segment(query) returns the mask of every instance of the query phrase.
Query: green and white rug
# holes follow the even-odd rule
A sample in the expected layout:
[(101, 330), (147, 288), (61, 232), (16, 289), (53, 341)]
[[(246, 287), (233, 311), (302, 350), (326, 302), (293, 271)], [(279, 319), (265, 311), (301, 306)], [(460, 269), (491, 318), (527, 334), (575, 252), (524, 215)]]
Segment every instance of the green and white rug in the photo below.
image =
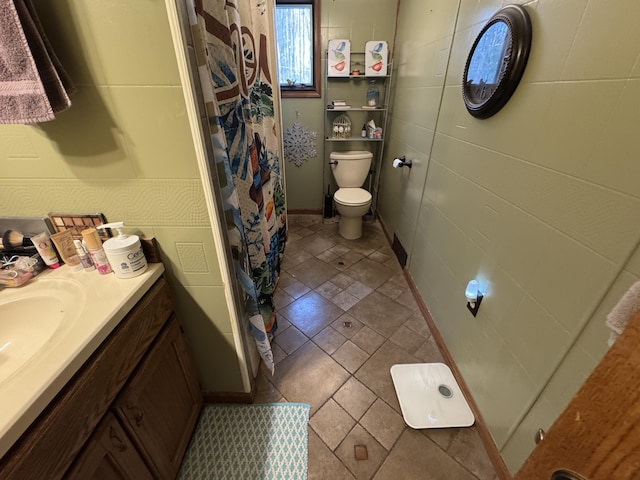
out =
[(303, 480), (307, 479), (309, 405), (297, 403), (275, 403), (271, 404), (239, 405), (206, 405), (203, 409), (193, 437), (186, 453), (178, 475), (178, 480)]

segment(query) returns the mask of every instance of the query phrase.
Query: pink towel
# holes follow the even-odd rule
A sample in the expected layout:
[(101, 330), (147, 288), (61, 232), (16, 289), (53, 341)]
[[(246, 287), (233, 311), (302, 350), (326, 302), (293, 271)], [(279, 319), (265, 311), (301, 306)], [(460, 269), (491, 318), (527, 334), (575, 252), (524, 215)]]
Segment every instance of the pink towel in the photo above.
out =
[(44, 32), (30, 0), (0, 0), (0, 123), (28, 124), (53, 120), (56, 113), (68, 108), (71, 104), (67, 91), (72, 92), (73, 86), (68, 76), (58, 61)]
[(618, 336), (622, 333), (628, 322), (640, 309), (640, 281), (633, 284), (608, 315), (605, 322), (608, 328), (612, 329), (609, 341), (609, 347), (613, 344)]

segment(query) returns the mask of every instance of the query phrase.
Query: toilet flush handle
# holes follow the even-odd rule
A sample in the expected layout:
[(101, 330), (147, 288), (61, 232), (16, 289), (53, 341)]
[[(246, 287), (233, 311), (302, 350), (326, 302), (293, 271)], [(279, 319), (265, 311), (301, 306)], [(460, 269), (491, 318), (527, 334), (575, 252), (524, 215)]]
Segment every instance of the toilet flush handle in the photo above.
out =
[(338, 160), (332, 160), (327, 163), (330, 165), (338, 165), (339, 161), (338, 163)]

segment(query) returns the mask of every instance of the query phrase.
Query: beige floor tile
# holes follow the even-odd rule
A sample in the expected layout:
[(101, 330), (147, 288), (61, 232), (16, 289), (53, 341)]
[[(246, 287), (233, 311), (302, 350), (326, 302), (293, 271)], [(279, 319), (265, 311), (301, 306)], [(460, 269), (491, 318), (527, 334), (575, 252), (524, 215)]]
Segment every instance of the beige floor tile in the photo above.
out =
[(290, 230), (287, 235), (287, 242), (294, 242), (302, 238), (304, 238), (294, 232)]
[(350, 250), (349, 248), (343, 245), (338, 244), (333, 247), (328, 250), (338, 256), (341, 256), (349, 252)]
[(342, 263), (341, 265), (347, 268), (362, 260), (365, 257), (361, 254), (350, 250), (346, 253), (340, 256), (339, 259)]
[[(380, 466), (384, 461), (388, 453), (363, 427), (357, 424), (338, 447), (334, 452), (342, 462), (355, 476), (359, 480), (368, 480), (372, 478)], [(356, 445), (363, 445), (367, 447), (368, 456), (368, 460), (356, 460), (354, 450)]]
[(403, 325), (408, 328), (417, 333), (427, 339), (431, 334), (427, 322), (422, 313), (418, 312), (412, 315)]
[(256, 394), (254, 400), (254, 404), (265, 403), (274, 403), (279, 401), (282, 397), (282, 395), (268, 379), (267, 376), (271, 373), (264, 374), (263, 372), (259, 372), (256, 378)]
[(401, 412), (390, 373), (391, 366), (395, 364), (418, 363), (416, 358), (405, 352), (390, 341), (386, 341), (356, 373), (355, 377), (393, 408), (399, 413)]
[(383, 263), (386, 267), (391, 269), (395, 272), (402, 273), (402, 267), (399, 263), (398, 259), (394, 256), (385, 262)]
[(355, 378), (351, 377), (333, 396), (334, 400), (339, 404), (355, 419), (359, 420), (369, 408), (377, 398), (375, 394)]
[(310, 292), (305, 295), (283, 309), (282, 312), (286, 318), (308, 337), (313, 337), (323, 329), (343, 314), (343, 310), (321, 296), (314, 292)]
[(358, 298), (358, 299), (362, 299), (371, 293), (373, 289), (369, 287), (358, 281), (357, 281), (345, 289), (346, 292)]
[(277, 328), (274, 334), (275, 338), (281, 334), (287, 329), (291, 326), (291, 324), (281, 312), (277, 312)]
[(339, 347), (347, 341), (347, 338), (330, 326), (328, 326), (315, 336), (311, 339), (321, 348), (330, 355), (334, 353)]
[(318, 255), (332, 247), (336, 245), (336, 243), (330, 239), (320, 234), (311, 236), (307, 236), (300, 241), (302, 249), (307, 252), (314, 256)]
[(408, 427), (403, 432), (392, 451), (386, 459), (382, 466), (375, 476), (375, 480), (414, 480), (418, 479), (431, 480), (475, 480), (474, 476), (465, 469), (430, 440), (419, 432)]
[(351, 294), (346, 291), (343, 291), (331, 298), (332, 302), (346, 312), (348, 310), (360, 301), (360, 299)]
[(391, 341), (404, 350), (414, 356), (418, 350), (426, 341), (426, 339), (420, 335), (418, 335), (413, 331), (403, 325), (397, 330), (393, 334), (390, 338)]
[(279, 363), (271, 380), (276, 389), (290, 402), (303, 402), (311, 405), (311, 415), (344, 384), (349, 377), (349, 373), (311, 341), (307, 343)]
[(333, 358), (352, 374), (356, 372), (360, 367), (369, 357), (369, 355), (349, 340), (348, 340), (332, 354)]
[(446, 452), (459, 430), (459, 428), (432, 428), (430, 429), (424, 429), (420, 430), (420, 432), (438, 445), (442, 449)]
[(390, 268), (366, 258), (364, 258), (346, 270), (345, 273), (351, 277), (363, 283), (373, 289), (376, 289), (394, 275), (394, 273)]
[(293, 302), (295, 299), (290, 295), (283, 289), (277, 289), (273, 296), (273, 300), (275, 308), (279, 309)]
[(419, 360), (424, 363), (433, 363), (440, 362), (444, 363), (444, 358), (437, 345), (434, 339), (431, 335), (416, 351), (414, 355)]
[(324, 443), (316, 433), (309, 427), (308, 438), (308, 471), (307, 480), (352, 480), (355, 478), (342, 463)]
[(384, 263), (390, 259), (391, 255), (387, 253), (383, 250), (379, 250), (372, 253), (369, 257), (370, 259), (379, 263)]
[(314, 290), (325, 298), (329, 300), (342, 291), (342, 288), (341, 288), (330, 281), (327, 281)]
[(374, 353), (386, 340), (383, 336), (379, 334), (367, 326), (363, 326), (351, 339), (353, 343), (354, 343), (370, 355)]
[(343, 313), (337, 320), (333, 322), (331, 326), (337, 331), (347, 338), (352, 338), (358, 331), (364, 327), (364, 324), (347, 313)]
[(381, 400), (377, 399), (371, 407), (360, 420), (359, 422), (367, 431), (373, 435), (376, 440), (388, 450), (391, 450), (398, 438), (405, 428), (405, 423), (403, 417)]
[(273, 342), (271, 346), (272, 348), (272, 353), (274, 361), (274, 365), (278, 364), (285, 359), (288, 355), (277, 343)]
[(471, 427), (469, 428), (460, 428), (450, 445), (447, 452), (448, 454), (462, 464), (476, 476), (480, 480), (492, 480), (496, 474), (495, 470), (489, 459), (483, 444), (477, 432), (477, 427)]
[(406, 290), (399, 286), (394, 281), (388, 280), (375, 290), (392, 299), (396, 298)]
[(293, 280), (290, 284), (283, 288), (284, 291), (294, 299), (297, 299), (309, 292), (311, 289), (307, 285), (297, 280)]
[(288, 354), (292, 353), (299, 348), (308, 341), (308, 338), (294, 326), (290, 326), (275, 338), (275, 342)]
[(326, 250), (321, 253), (315, 256), (318, 259), (326, 263), (331, 263), (338, 258), (338, 255), (337, 255), (329, 250)]
[(283, 259), (281, 265), (282, 269), (286, 271), (313, 257), (312, 255), (305, 251), (301, 250), (296, 251), (292, 251), (289, 249)]
[(329, 449), (334, 450), (352, 429), (356, 422), (340, 405), (330, 398), (311, 418), (309, 424), (329, 448)]
[(374, 291), (349, 310), (349, 314), (356, 318), (388, 339), (397, 329), (399, 329), (412, 313), (410, 310), (385, 296), (377, 292)]
[(409, 288), (400, 295), (395, 299), (397, 302), (413, 311), (419, 311), (419, 306), (415, 299), (413, 292)]
[(328, 264), (313, 257), (293, 267), (288, 269), (288, 272), (297, 279), (312, 289), (319, 286), (339, 273), (339, 271)]
[(343, 273), (339, 273), (334, 277), (331, 280), (332, 283), (338, 286), (343, 289), (345, 289), (355, 282), (355, 280), (347, 275)]

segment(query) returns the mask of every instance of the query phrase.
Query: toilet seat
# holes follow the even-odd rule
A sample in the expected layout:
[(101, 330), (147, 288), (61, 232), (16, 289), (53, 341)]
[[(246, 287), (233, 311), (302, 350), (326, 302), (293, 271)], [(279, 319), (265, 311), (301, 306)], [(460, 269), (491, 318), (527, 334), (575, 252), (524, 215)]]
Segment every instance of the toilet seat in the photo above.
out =
[(339, 188), (334, 194), (334, 200), (339, 203), (346, 206), (364, 206), (370, 203), (372, 199), (371, 193), (364, 189), (360, 188)]

